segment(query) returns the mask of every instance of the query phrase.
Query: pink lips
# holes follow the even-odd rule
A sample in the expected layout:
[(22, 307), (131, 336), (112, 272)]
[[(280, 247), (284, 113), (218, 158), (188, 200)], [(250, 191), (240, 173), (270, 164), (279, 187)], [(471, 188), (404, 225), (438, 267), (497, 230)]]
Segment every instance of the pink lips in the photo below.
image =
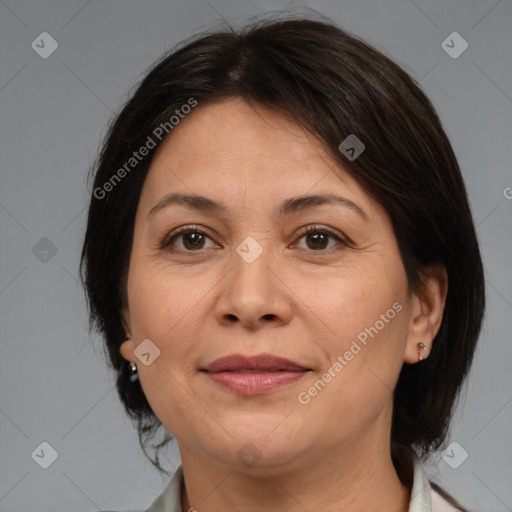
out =
[(255, 395), (267, 393), (278, 387), (294, 382), (302, 378), (309, 369), (286, 359), (268, 354), (250, 357), (234, 354), (214, 361), (202, 369), (206, 375), (218, 384), (237, 394), (244, 395)]

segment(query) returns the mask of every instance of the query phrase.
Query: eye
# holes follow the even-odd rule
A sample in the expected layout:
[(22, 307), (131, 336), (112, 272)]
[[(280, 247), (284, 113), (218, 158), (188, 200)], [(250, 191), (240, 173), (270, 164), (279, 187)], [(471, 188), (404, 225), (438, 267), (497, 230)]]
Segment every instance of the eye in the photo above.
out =
[(339, 236), (327, 228), (323, 228), (316, 226), (309, 226), (300, 233), (300, 239), (305, 238), (306, 242), (310, 242), (307, 248), (316, 251), (328, 251), (334, 247), (327, 248), (329, 238), (334, 239), (340, 243), (342, 247), (335, 248), (335, 250), (340, 250), (349, 245)]
[[(206, 233), (195, 226), (185, 226), (170, 234), (165, 237), (160, 244), (160, 249), (163, 250), (192, 252), (204, 249), (206, 239), (212, 240)], [(334, 250), (340, 250), (344, 247), (348, 247), (348, 244), (339, 236), (327, 228), (323, 228), (316, 226), (308, 226), (299, 234), (299, 239), (304, 238), (309, 241), (307, 249), (315, 251), (322, 251), (329, 252), (333, 247), (328, 248), (329, 239), (334, 239), (343, 247), (334, 248)], [(181, 248), (176, 246), (176, 241), (181, 239), (182, 244)], [(220, 247), (217, 243), (214, 247)]]
[(203, 249), (206, 239), (211, 239), (206, 233), (194, 226), (186, 226), (172, 233), (164, 238), (160, 245), (161, 249), (175, 250), (176, 248), (175, 242), (178, 238), (182, 240), (182, 247), (178, 250), (183, 250), (187, 252), (191, 252)]

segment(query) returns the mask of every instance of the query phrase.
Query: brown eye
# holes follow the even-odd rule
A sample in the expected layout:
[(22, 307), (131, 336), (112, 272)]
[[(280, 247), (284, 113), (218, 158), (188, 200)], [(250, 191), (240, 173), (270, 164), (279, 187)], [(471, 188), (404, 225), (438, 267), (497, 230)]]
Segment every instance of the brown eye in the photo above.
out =
[(308, 233), (306, 236), (306, 240), (310, 240), (311, 244), (310, 248), (315, 250), (320, 249), (324, 249), (328, 243), (329, 236), (322, 232), (316, 232), (314, 233)]
[(339, 242), (338, 245), (347, 246), (348, 244), (337, 235), (331, 231), (325, 228), (321, 228), (313, 226), (310, 226), (302, 232), (300, 238), (304, 238), (306, 241), (307, 249), (315, 251), (323, 251), (327, 252), (334, 247), (327, 247), (329, 243), (329, 239), (333, 239)]
[[(186, 227), (174, 233), (173, 233), (165, 238), (161, 245), (161, 249), (176, 250), (181, 250), (187, 252), (191, 252), (203, 249), (204, 248), (206, 239), (210, 239), (211, 238), (202, 231), (194, 228)], [(175, 242), (181, 240), (181, 246), (177, 246)]]
[(182, 237), (183, 243), (186, 248), (193, 250), (202, 248), (204, 244), (204, 235), (200, 233), (196, 232), (189, 232), (181, 235)]

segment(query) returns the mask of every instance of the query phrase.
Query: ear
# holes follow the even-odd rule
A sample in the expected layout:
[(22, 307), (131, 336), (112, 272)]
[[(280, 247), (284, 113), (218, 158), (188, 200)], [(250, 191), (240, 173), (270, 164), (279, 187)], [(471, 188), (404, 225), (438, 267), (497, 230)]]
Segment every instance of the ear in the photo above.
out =
[(135, 361), (134, 351), (135, 347), (131, 334), (131, 328), (130, 315), (128, 309), (123, 309), (122, 314), (122, 323), (127, 335), (127, 339), (121, 344), (120, 349), (121, 355), (128, 361)]
[[(407, 340), (404, 356), (404, 362), (411, 364), (419, 362), (421, 356), (424, 360), (428, 357), (432, 349), (434, 339), (441, 325), (448, 288), (448, 274), (443, 264), (432, 264), (422, 269), (420, 274), (421, 282), (420, 291), (412, 293), (411, 302), (411, 308)], [(426, 349), (419, 348), (420, 343), (424, 344)]]
[(136, 359), (134, 354), (134, 350), (135, 348), (134, 343), (132, 339), (128, 339), (121, 344), (120, 349), (121, 354), (127, 361), (131, 362), (135, 362)]

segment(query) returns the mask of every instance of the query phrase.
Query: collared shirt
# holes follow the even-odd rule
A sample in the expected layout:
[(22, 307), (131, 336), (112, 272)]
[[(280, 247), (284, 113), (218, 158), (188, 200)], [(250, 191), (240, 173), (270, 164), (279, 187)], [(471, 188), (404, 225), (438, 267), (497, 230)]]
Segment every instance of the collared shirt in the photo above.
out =
[[(431, 487), (427, 477), (415, 452), (411, 451), (411, 457), (413, 464), (413, 482), (408, 512), (457, 512), (457, 509), (452, 506)], [(182, 466), (180, 465), (175, 472), (168, 485), (160, 496), (154, 501), (146, 512), (189, 512), (181, 509), (182, 496), (181, 491), (183, 483), (183, 475)]]

